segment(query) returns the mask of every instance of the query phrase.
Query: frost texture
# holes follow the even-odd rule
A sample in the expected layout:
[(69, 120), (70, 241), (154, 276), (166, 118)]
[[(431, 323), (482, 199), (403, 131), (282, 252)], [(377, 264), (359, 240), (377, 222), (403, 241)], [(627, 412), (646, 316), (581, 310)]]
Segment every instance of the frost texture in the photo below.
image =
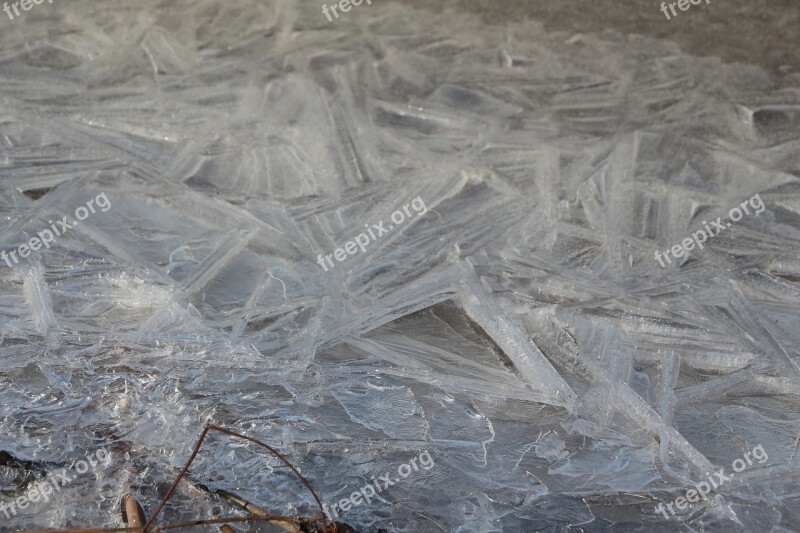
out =
[[(465, 14), (434, 15), (393, 4), (362, 5), (329, 24), (315, 2), (177, 0), (98, 3), (80, 0), (38, 5), (0, 31), (0, 245), (8, 252), (104, 191), (111, 205), (13, 267), (0, 266), (0, 451), (0, 503), (23, 494), (31, 480), (104, 446), (113, 454), (112, 466), (79, 476), (46, 504), (34, 504), (8, 521), (0, 515), (0, 529), (115, 526), (118, 497), (131, 486), (151, 512), (208, 420), (237, 429), (276, 445), (307, 476), (325, 502), (332, 504), (428, 449), (434, 462), (341, 518), (361, 531), (555, 531), (561, 528), (654, 530), (785, 531), (800, 530), (797, 497), (800, 420), (800, 185), (800, 91), (774, 91), (762, 70), (683, 55), (674, 45), (639, 37), (551, 34), (532, 22), (493, 28)], [(276, 513), (312, 515), (314, 502), (283, 466), (251, 446), (231, 445), (216, 435), (190, 472), (195, 481), (234, 492)], [(663, 270), (653, 257), (758, 192), (767, 207), (759, 216), (748, 216)], [(770, 455), (668, 521), (654, 508), (668, 503), (759, 444)], [(316, 261), (417, 197), (428, 208), (325, 272)], [(160, 520), (167, 522), (233, 512), (184, 482)]]

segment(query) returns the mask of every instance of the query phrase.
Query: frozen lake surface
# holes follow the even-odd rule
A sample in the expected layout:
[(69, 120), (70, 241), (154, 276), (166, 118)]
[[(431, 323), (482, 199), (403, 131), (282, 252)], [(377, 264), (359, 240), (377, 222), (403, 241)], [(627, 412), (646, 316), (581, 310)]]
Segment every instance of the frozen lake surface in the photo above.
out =
[[(0, 26), (0, 507), (0, 530), (120, 527), (119, 498), (131, 491), (151, 514), (188, 458), (206, 422), (260, 439), (279, 450), (304, 475), (335, 518), (362, 532), (631, 531), (797, 531), (800, 475), (800, 90), (778, 88), (760, 67), (684, 55), (674, 43), (610, 32), (589, 35), (549, 32), (533, 21), (490, 26), (467, 12), (432, 13), (394, 4), (364, 3), (328, 21), (318, 2), (176, 0), (101, 3), (80, 0), (37, 4)], [(288, 468), (256, 446), (213, 433), (156, 523), (245, 515), (202, 488), (228, 491), (279, 515), (313, 517), (318, 504)], [(68, 477), (45, 501), (30, 492), (56, 472)], [(367, 503), (350, 496), (377, 482), (381, 490)]]

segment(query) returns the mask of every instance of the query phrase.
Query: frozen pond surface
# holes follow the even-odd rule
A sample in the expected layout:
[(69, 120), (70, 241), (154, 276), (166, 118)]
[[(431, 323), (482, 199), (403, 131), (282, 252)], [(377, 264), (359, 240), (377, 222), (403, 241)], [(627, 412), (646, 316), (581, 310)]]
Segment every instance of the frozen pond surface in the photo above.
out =
[[(339, 502), (338, 519), (361, 531), (798, 531), (800, 399), (800, 90), (776, 89), (762, 69), (684, 55), (674, 44), (638, 37), (549, 33), (533, 22), (494, 26), (462, 13), (433, 14), (394, 4), (361, 4), (329, 22), (316, 2), (97, 1), (40, 3), (1, 25), (0, 41), (0, 455), (0, 530), (120, 526), (119, 498), (131, 491), (151, 513), (188, 457), (206, 422), (256, 437), (280, 450), (306, 477), (328, 509)], [(243, 514), (197, 486), (230, 491), (277, 514), (312, 517), (317, 509), (313, 498), (286, 467), (257, 447), (213, 433), (159, 519), (163, 523)], [(15, 504), (54, 472), (67, 477), (45, 501)], [(339, 503), (388, 474), (371, 502)]]

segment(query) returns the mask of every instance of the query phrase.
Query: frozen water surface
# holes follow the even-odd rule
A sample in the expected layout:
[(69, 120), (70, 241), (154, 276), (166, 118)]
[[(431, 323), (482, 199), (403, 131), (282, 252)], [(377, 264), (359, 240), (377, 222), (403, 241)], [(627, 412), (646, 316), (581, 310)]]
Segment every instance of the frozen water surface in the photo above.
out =
[[(361, 5), (329, 23), (316, 2), (250, 1), (91, 2), (39, 3), (0, 30), (0, 248), (19, 260), (0, 263), (0, 504), (17, 500), (48, 473), (66, 468), (73, 479), (50, 497), (0, 517), (0, 530), (120, 526), (118, 498), (130, 490), (152, 513), (209, 421), (274, 445), (302, 472), (328, 507), (427, 451), (434, 462), (338, 517), (359, 531), (795, 531), (800, 529), (800, 351), (800, 90), (775, 88), (758, 67), (684, 55), (675, 45), (642, 37), (549, 33), (533, 22), (494, 27), (462, 12), (437, 15), (394, 4)], [(313, 499), (286, 467), (254, 446), (212, 435), (157, 523), (235, 515), (237, 511), (199, 486), (227, 490), (278, 514), (309, 517), (316, 513)], [(34, 252), (18, 248), (92, 200), (94, 212)], [(725, 230), (661, 266), (654, 254), (673, 249), (718, 217)], [(729, 478), (697, 502), (679, 500), (721, 468)], [(73, 463), (103, 448), (111, 462), (77, 474)], [(756, 196), (764, 202), (727, 227), (729, 210)], [(361, 234), (367, 245), (336, 253)]]

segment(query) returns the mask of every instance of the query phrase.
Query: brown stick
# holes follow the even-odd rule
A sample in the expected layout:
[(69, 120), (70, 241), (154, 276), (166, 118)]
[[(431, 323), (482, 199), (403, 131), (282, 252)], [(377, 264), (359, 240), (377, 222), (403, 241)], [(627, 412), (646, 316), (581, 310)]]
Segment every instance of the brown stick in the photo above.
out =
[[(128, 523), (133, 527), (105, 528), (66, 530), (42, 530), (28, 531), (24, 533), (114, 533), (121, 532), (142, 533), (150, 531), (157, 533), (161, 531), (197, 525), (204, 525), (250, 521), (268, 521), (290, 533), (302, 533), (305, 525), (325, 521), (334, 533), (338, 529), (336, 523), (326, 520), (321, 501), (307, 480), (279, 451), (256, 439), (218, 426), (207, 424), (201, 434), (189, 459), (152, 515), (145, 521), (144, 511), (133, 496), (129, 494), (123, 495), (123, 502)], [(275, 455), (291, 469), (309, 490), (319, 506), (321, 512), (319, 516), (311, 519), (304, 519), (274, 515), (225, 491), (216, 491), (219, 495), (231, 503), (251, 513), (250, 516), (200, 520), (196, 520), (151, 527), (152, 523), (166, 504), (197, 455), (209, 430), (214, 430), (232, 436), (247, 440), (265, 448)]]
[(263, 509), (229, 492), (219, 489), (213, 493), (235, 506), (250, 513), (255, 516), (269, 520), (274, 525), (290, 533), (303, 533), (302, 529), (294, 523), (276, 520), (273, 520), (274, 515)]
[(34, 530), (24, 531), (21, 533), (104, 533), (127, 532), (135, 532), (140, 533), (142, 528), (134, 528), (120, 527), (118, 528), (105, 528), (87, 529), (65, 530)]
[(144, 531), (147, 531), (173, 493), (179, 483), (196, 457), (209, 430), (213, 430), (252, 442), (267, 449), (287, 465), (300, 479), (309, 490), (316, 501), (321, 511), (320, 517), (324, 516), (324, 512), (322, 503), (310, 484), (290, 462), (279, 452), (273, 448), (257, 439), (227, 429), (219, 426), (207, 424), (204, 428), (198, 440), (190, 457), (185, 465), (156, 509), (144, 525)]
[[(161, 526), (156, 526), (153, 530), (154, 533), (158, 533), (166, 530), (175, 529), (197, 525), (203, 525), (220, 524), (238, 522), (243, 522), (252, 520), (256, 521), (263, 520), (267, 520), (266, 518), (251, 516), (245, 517), (235, 517), (213, 519), (195, 520), (187, 521)], [(291, 517), (274, 517), (270, 520), (277, 518), (285, 520), (296, 520)]]
[(209, 425), (209, 428), (229, 435), (244, 439), (259, 445), (265, 448), (282, 460), (299, 478), (313, 496), (319, 507), (320, 511), (320, 515), (324, 515), (323, 505), (319, 497), (306, 479), (280, 452), (257, 439), (217, 426)]
[[(229, 517), (225, 518), (196, 520), (170, 524), (154, 527), (152, 531), (155, 533), (166, 530), (175, 529), (197, 525), (209, 525), (223, 523), (230, 523), (250, 521), (269, 521), (273, 522), (277, 521), (294, 522), (298, 520), (293, 517), (286, 517), (277, 515), (273, 515), (269, 518), (251, 515), (244, 517)], [(142, 528), (119, 527), (117, 528), (106, 528), (84, 529), (65, 530), (61, 529), (55, 530), (37, 530), (25, 531), (21, 533), (113, 533), (122, 532), (141, 533)]]
[(130, 527), (135, 527), (143, 529), (146, 519), (144, 511), (142, 507), (134, 496), (129, 493), (123, 494), (123, 503), (125, 514), (125, 522)]

